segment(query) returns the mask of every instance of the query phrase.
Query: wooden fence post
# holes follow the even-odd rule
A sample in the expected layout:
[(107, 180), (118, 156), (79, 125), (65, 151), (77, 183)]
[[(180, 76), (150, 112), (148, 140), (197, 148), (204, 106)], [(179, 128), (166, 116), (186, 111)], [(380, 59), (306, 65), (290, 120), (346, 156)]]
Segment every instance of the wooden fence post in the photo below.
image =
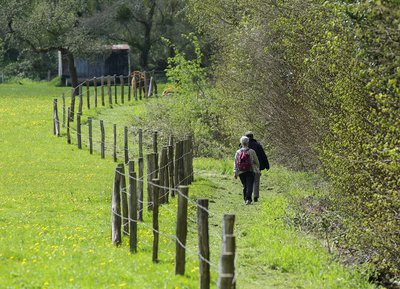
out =
[(112, 97), (111, 82), (111, 77), (109, 74), (107, 77), (107, 87), (108, 93), (109, 105), (111, 109), (112, 107)]
[(234, 256), (230, 258), (234, 259), (232, 260), (230, 264), (232, 273), (232, 289), (235, 289), (236, 287), (236, 270), (235, 266), (236, 254), (236, 239), (234, 235), (230, 236), (226, 236), (225, 245), (226, 245), (225, 249), (225, 253), (230, 253)]
[(189, 181), (190, 185), (194, 180), (194, 176), (193, 163), (193, 138), (190, 134), (188, 137), (188, 165)]
[(70, 114), (69, 112), (68, 116), (70, 120), (70, 122), (73, 122), (74, 120), (75, 106), (75, 102), (76, 88), (72, 88), (71, 91), (71, 97)]
[(155, 175), (155, 179), (158, 175), (159, 164), (158, 161), (158, 134), (156, 130), (154, 133), (153, 131), (153, 152), (154, 152), (156, 157), (155, 160), (155, 171), (158, 173)]
[(176, 246), (175, 269), (175, 275), (184, 275), (185, 271), (185, 257), (187, 230), (187, 216), (188, 194), (188, 186), (179, 186), (178, 207), (177, 213), (176, 234)]
[(95, 77), (93, 78), (94, 92), (94, 100), (95, 108), (97, 108), (98, 104), (98, 99), (97, 84), (97, 78)]
[(153, 179), (152, 181), (153, 201), (153, 249), (152, 260), (154, 263), (158, 262), (158, 256), (159, 236), (159, 223), (158, 219), (159, 209), (159, 201), (158, 203), (159, 197), (159, 179)]
[(120, 90), (121, 96), (121, 104), (124, 104), (124, 76), (122, 75), (119, 76), (120, 80), (120, 89), (121, 91)]
[(128, 102), (132, 101), (131, 100), (131, 77), (129, 73), (127, 78), (128, 92)]
[(67, 110), (68, 111), (67, 124), (67, 132), (66, 130), (67, 138), (67, 143), (70, 144), (71, 144), (71, 140), (70, 127), (70, 117), (69, 117), (71, 112), (71, 108), (69, 106)]
[(156, 130), (154, 133), (153, 131), (152, 141), (153, 139), (153, 151), (154, 153), (158, 153), (158, 142), (157, 138), (158, 134)]
[(143, 135), (142, 129), (139, 129), (138, 132), (138, 139), (139, 153), (139, 157), (143, 158), (143, 137), (142, 133)]
[(149, 85), (148, 81), (149, 79), (149, 73), (146, 71), (144, 71), (144, 98), (147, 98), (148, 97)]
[(89, 80), (87, 80), (85, 81), (86, 85), (86, 89), (87, 103), (87, 108), (89, 111), (90, 107), (90, 89)]
[(163, 147), (164, 155), (164, 161), (163, 159), (164, 165), (164, 181), (163, 185), (164, 189), (163, 188), (165, 204), (169, 202), (169, 192), (171, 185), (170, 186), (169, 171), (169, 159), (168, 152), (169, 154), (168, 147), (169, 146), (165, 146)]
[(175, 192), (174, 190), (175, 186), (174, 179), (174, 152), (172, 144), (167, 146), (168, 162), (168, 174), (170, 193), (171, 197), (173, 197), (175, 196)]
[[(226, 236), (230, 236), (234, 234), (234, 229), (235, 215), (231, 214), (225, 214), (223, 217), (223, 228), (222, 226), (223, 232), (223, 237)], [(224, 246), (224, 243), (223, 244)]]
[(116, 124), (113, 124), (113, 159), (115, 163), (117, 160), (117, 148), (116, 150), (117, 144), (117, 128)]
[(123, 233), (127, 235), (129, 234), (129, 218), (128, 203), (128, 199), (126, 187), (126, 180), (125, 169), (123, 164), (121, 164), (121, 180), (120, 184), (121, 188), (122, 211), (123, 223)]
[(105, 157), (105, 136), (104, 125), (103, 120), (100, 120), (100, 124), (101, 138), (101, 158), (104, 159)]
[(231, 289), (235, 288), (234, 281), (235, 272), (234, 267), (235, 255), (234, 251), (235, 243), (235, 236), (227, 236), (226, 241), (226, 249), (228, 250), (221, 253), (221, 259), (218, 280), (218, 287), (222, 289)]
[[(163, 149), (161, 149), (160, 160), (159, 168), (159, 172), (158, 177), (160, 182), (159, 182), (161, 186), (166, 187), (164, 186), (165, 182), (165, 160), (164, 160), (165, 158), (164, 153), (165, 153)], [(164, 195), (165, 191), (164, 187), (162, 190), (161, 188), (159, 193), (160, 197), (159, 203), (161, 204), (165, 203)]]
[(210, 260), (209, 237), (208, 206), (209, 202), (208, 199), (198, 199), (197, 202), (197, 215), (198, 225), (199, 259), (200, 289), (210, 289)]
[(116, 169), (115, 173), (113, 190), (112, 197), (112, 228), (111, 232), (112, 234), (111, 236), (113, 245), (119, 246), (120, 245), (122, 240), (121, 227), (121, 199), (120, 190), (121, 174), (122, 166), (123, 165), (119, 164)]
[(141, 74), (140, 74), (136, 77), (138, 77), (138, 85), (139, 95), (139, 99), (142, 100), (142, 92), (144, 83), (142, 83), (141, 76)]
[(129, 181), (128, 179), (129, 187), (128, 186), (129, 194), (129, 221), (130, 243), (130, 252), (137, 252), (137, 215), (138, 217), (137, 210), (138, 201), (137, 198), (137, 187), (136, 174), (134, 171), (134, 162), (129, 160), (128, 165), (128, 169)]
[(104, 85), (104, 76), (101, 76), (101, 98), (102, 106), (105, 106), (105, 100)]
[(152, 179), (157, 178), (156, 169), (156, 164), (155, 166), (156, 160), (156, 154), (154, 153), (152, 153), (147, 155), (147, 182), (148, 202), (148, 210), (151, 211), (153, 207), (153, 201), (152, 197), (153, 197), (150, 183)]
[(66, 105), (65, 96), (63, 92), (62, 95), (62, 127), (65, 127), (66, 123)]
[(125, 164), (127, 164), (129, 160), (129, 156), (128, 141), (128, 128), (126, 125), (124, 128), (124, 154)]
[(168, 163), (168, 147), (164, 146), (161, 151), (160, 159), (159, 172), (160, 185), (163, 187), (160, 191), (160, 203), (168, 203), (169, 184)]
[(151, 75), (148, 88), (148, 92), (147, 97), (151, 97), (153, 93), (153, 78)]
[(168, 145), (170, 146), (171, 152), (169, 152), (169, 158), (170, 166), (169, 170), (170, 176), (171, 196), (173, 197), (175, 196), (175, 192), (174, 189), (176, 188), (175, 169), (175, 156), (174, 152), (176, 153), (174, 146), (174, 139), (173, 135), (171, 135), (169, 136)]
[(58, 136), (62, 135), (60, 133), (60, 126), (58, 114), (58, 108), (57, 99), (54, 99), (53, 102), (53, 131), (54, 135)]
[(222, 245), (220, 263), (220, 269), (218, 281), (218, 287), (222, 289), (231, 289), (235, 288), (235, 275), (234, 270), (235, 248), (235, 239), (233, 234), (234, 228), (235, 215), (225, 214), (223, 218), (222, 237)]
[(90, 116), (88, 119), (88, 125), (89, 141), (89, 148), (90, 154), (93, 154), (93, 144), (92, 127), (92, 119)]
[(172, 135), (170, 135), (168, 139), (168, 145), (173, 146), (174, 142), (174, 136)]
[(117, 77), (115, 73), (113, 76), (114, 95), (115, 99), (114, 98), (115, 104), (118, 104), (118, 98), (117, 85), (116, 81)]
[(185, 161), (185, 157), (184, 152), (185, 154), (184, 147), (184, 141), (179, 141), (177, 144), (178, 149), (178, 153), (176, 157), (178, 157), (177, 165), (177, 169), (178, 181), (176, 184), (179, 186), (180, 185), (184, 185), (186, 181), (185, 178), (185, 165), (184, 167)]
[(154, 78), (153, 79), (153, 88), (155, 96), (158, 98), (158, 91), (157, 84)]
[(134, 81), (133, 82), (133, 90), (134, 98), (137, 102), (138, 98), (138, 90), (137, 92), (138, 88), (138, 81), (139, 83), (140, 81), (139, 79), (139, 82), (137, 76), (135, 73), (133, 76)]
[(143, 189), (144, 181), (143, 176), (144, 166), (143, 157), (139, 157), (138, 160), (138, 168), (139, 172), (138, 185), (138, 219), (139, 221), (143, 221)]
[(175, 145), (174, 162), (174, 184), (176, 189), (179, 186), (180, 182), (179, 168), (180, 164), (179, 165), (181, 154), (181, 148), (179, 144), (179, 142), (178, 141)]
[(79, 112), (77, 115), (76, 134), (77, 132), (77, 147), (80, 149), (82, 149), (82, 145), (81, 136), (82, 138), (81, 129), (81, 115)]
[(81, 84), (78, 88), (79, 93), (78, 98), (79, 96), (78, 112), (79, 113), (82, 115), (83, 107), (83, 101), (82, 90), (82, 86)]
[(190, 184), (189, 177), (189, 157), (188, 150), (189, 152), (188, 140), (186, 139), (184, 140), (183, 141), (183, 183), (184, 185), (188, 185)]

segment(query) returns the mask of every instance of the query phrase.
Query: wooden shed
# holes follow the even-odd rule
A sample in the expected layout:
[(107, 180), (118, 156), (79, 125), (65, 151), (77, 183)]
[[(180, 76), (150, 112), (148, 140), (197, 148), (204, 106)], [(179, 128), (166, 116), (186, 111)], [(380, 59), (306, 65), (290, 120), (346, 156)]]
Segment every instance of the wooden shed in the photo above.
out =
[[(100, 55), (92, 57), (89, 59), (78, 57), (75, 58), (75, 64), (77, 71), (78, 81), (82, 81), (96, 77), (111, 75), (122, 75), (127, 76), (130, 72), (130, 60), (129, 56), (130, 48), (128, 44), (118, 44), (107, 46), (107, 48), (111, 51), (105, 55)], [(70, 84), (70, 77), (67, 58), (59, 51), (58, 69), (58, 73), (62, 83)]]

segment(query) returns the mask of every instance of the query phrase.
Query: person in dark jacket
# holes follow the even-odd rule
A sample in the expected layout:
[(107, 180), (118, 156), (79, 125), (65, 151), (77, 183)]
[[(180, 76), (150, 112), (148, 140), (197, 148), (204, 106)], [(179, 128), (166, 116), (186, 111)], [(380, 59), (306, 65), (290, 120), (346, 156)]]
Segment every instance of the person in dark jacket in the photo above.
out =
[[(256, 174), (259, 174), (259, 164), (257, 156), (255, 151), (249, 148), (248, 143), (249, 145), (249, 138), (243, 135), (240, 140), (241, 146), (235, 153), (234, 170), (234, 174), (235, 180), (238, 176), (240, 178), (243, 188), (243, 197), (246, 205), (250, 205), (252, 202), (252, 196), (254, 185), (254, 178)], [(247, 151), (249, 155), (249, 164), (248, 162), (249, 167), (245, 168), (241, 168), (239, 162), (239, 158), (242, 152)]]
[(262, 170), (269, 170), (270, 166), (269, 167), (269, 162), (265, 152), (261, 144), (255, 140), (252, 132), (248, 131), (245, 135), (249, 138), (249, 148), (253, 149), (256, 153), (259, 161), (259, 173), (255, 174), (253, 186), (254, 202), (257, 202), (259, 197), (260, 179)]

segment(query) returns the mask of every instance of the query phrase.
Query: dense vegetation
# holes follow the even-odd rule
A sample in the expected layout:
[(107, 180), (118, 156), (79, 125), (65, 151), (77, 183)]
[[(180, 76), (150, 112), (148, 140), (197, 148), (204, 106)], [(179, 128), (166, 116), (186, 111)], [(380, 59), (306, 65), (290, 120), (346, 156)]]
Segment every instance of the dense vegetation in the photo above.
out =
[[(236, 145), (238, 135), (251, 128), (270, 149), (275, 160), (297, 169), (317, 169), (330, 180), (332, 187), (330, 194), (317, 201), (319, 226), (325, 232), (329, 231), (338, 249), (353, 260), (375, 264), (377, 269), (377, 278), (390, 278), (399, 274), (399, 208), (400, 142), (399, 48), (400, 33), (398, 29), (400, 11), (397, 1), (356, 2), (282, 1), (252, 1), (251, 5), (245, 1), (189, 1), (189, 18), (214, 48), (212, 78), (215, 82), (215, 89), (211, 91), (201, 84), (205, 74), (200, 65), (198, 52), (195, 60), (185, 61), (178, 52), (170, 61), (172, 65), (170, 72), (176, 82), (180, 101), (159, 113), (177, 127), (191, 127), (202, 153), (217, 155)], [(186, 88), (182, 94), (182, 82)]]
[[(176, 94), (148, 107), (157, 113), (154, 119), (145, 119), (161, 129), (194, 134), (198, 155), (216, 156), (227, 155), (237, 144), (237, 138), (250, 128), (267, 149), (274, 161), (296, 169), (317, 171), (332, 184), (330, 194), (306, 201), (312, 203), (307, 212), (317, 219), (311, 223), (335, 240), (335, 248), (357, 262), (375, 264), (377, 279), (399, 278), (400, 256), (400, 190), (400, 54), (400, 5), (398, 0), (328, 1), (308, 0), (304, 1), (234, 0), (188, 0), (184, 1), (143, 1), (143, 6), (138, 7), (129, 6), (129, 1), (119, 1), (109, 7), (108, 1), (89, 1), (91, 5), (72, 15), (70, 24), (84, 36), (97, 14), (115, 11), (113, 29), (129, 28), (138, 10), (148, 13), (154, 8), (171, 7), (170, 11), (183, 11), (199, 37), (191, 34), (180, 40), (160, 41), (149, 49), (157, 58), (147, 60), (156, 67), (162, 57), (170, 56), (168, 73)], [(20, 1), (3, 1), (10, 10), (4, 9), (0, 21), (3, 25), (0, 44), (6, 56), (14, 52), (9, 45), (18, 42), (16, 36), (10, 39), (10, 20), (25, 14), (15, 8)], [(186, 32), (188, 26), (173, 17), (154, 13), (172, 25), (164, 31), (157, 30), (164, 22), (150, 21), (144, 26), (157, 31), (149, 35), (166, 37)], [(128, 34), (110, 34), (109, 39), (127, 40), (141, 47), (146, 44)], [(139, 60), (146, 52), (139, 49), (135, 52)], [(29, 46), (25, 37), (21, 49)], [(85, 53), (81, 47), (73, 53)], [(119, 4), (125, 5), (126, 9), (117, 9)], [(4, 60), (0, 65), (10, 67)], [(18, 37), (33, 35), (20, 33)], [(98, 41), (105, 41), (103, 35)]]

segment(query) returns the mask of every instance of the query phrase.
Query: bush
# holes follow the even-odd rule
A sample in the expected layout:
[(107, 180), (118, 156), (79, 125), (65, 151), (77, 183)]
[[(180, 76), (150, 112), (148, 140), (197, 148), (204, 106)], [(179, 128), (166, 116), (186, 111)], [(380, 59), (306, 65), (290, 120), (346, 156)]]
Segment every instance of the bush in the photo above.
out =
[(191, 134), (194, 138), (194, 149), (196, 155), (219, 157), (227, 152), (221, 143), (223, 136), (222, 131), (219, 126), (219, 112), (213, 104), (212, 100), (213, 98), (210, 88), (207, 84), (207, 77), (206, 70), (201, 66), (202, 56), (196, 35), (191, 34), (186, 37), (194, 47), (196, 59), (187, 59), (184, 53), (180, 52), (176, 47), (172, 46), (175, 52), (175, 56), (169, 59), (169, 65), (166, 73), (169, 80), (168, 87), (172, 87), (173, 94), (166, 97), (160, 101), (148, 103), (146, 108), (152, 113), (147, 113), (150, 117), (142, 120), (155, 129), (159, 130), (168, 135), (173, 134), (179, 139)]

